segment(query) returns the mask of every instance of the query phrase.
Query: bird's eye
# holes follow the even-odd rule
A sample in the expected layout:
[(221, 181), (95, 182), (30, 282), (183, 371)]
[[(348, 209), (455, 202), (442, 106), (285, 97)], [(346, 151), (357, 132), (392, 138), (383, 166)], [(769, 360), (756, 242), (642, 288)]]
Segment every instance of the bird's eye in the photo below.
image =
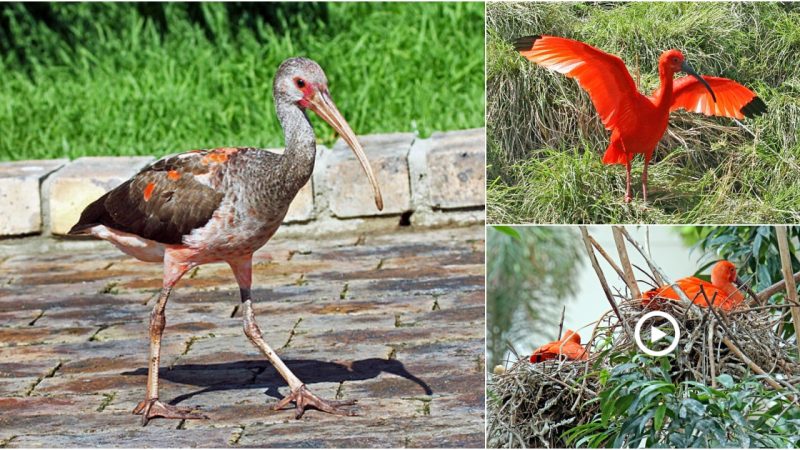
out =
[(678, 61), (679, 63), (679, 59), (677, 57), (673, 57), (673, 62), (677, 63)]
[(297, 78), (295, 81), (297, 87), (301, 89), (305, 87), (306, 84), (304, 80), (300, 78)]

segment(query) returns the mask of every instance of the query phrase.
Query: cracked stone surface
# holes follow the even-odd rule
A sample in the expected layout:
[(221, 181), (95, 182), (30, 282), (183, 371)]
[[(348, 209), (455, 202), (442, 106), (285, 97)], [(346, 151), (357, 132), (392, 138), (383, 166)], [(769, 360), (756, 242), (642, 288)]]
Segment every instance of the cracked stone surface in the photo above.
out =
[(104, 242), (29, 238), (0, 242), (0, 447), (484, 447), (484, 227), (433, 230), (402, 227), (392, 232), (311, 240), (276, 238), (255, 255), (254, 274), (255, 313), (266, 339), (301, 380), (317, 395), (331, 399), (358, 399), (358, 417), (338, 417), (311, 410), (296, 421), (291, 410), (273, 411), (268, 406), (287, 393), (286, 383), (243, 335), (238, 290), (229, 268), (220, 264), (206, 265), (182, 279), (167, 305), (167, 323), (162, 346), (160, 397), (164, 402), (197, 408), (211, 418), (199, 421), (152, 420), (144, 429), (131, 411), (144, 396), (148, 345), (147, 326), (150, 311), (161, 282), (161, 266), (135, 261)]

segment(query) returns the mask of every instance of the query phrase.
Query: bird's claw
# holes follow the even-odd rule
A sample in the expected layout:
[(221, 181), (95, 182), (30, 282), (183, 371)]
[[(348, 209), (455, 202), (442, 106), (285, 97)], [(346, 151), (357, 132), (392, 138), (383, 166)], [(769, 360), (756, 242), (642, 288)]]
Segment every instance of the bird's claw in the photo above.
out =
[(320, 398), (315, 395), (308, 390), (305, 385), (301, 385), (300, 387), (293, 391), (273, 406), (272, 410), (281, 410), (291, 402), (295, 403), (295, 418), (300, 419), (304, 414), (307, 408), (311, 407), (324, 412), (336, 415), (349, 416), (353, 416), (357, 415), (355, 411), (348, 409), (342, 409), (341, 406), (351, 406), (356, 404), (358, 400), (336, 401), (327, 401)]
[(199, 413), (193, 413), (191, 408), (186, 408), (165, 404), (160, 401), (157, 399), (144, 400), (137, 405), (132, 412), (133, 414), (142, 415), (142, 426), (146, 426), (150, 419), (158, 417), (173, 419), (209, 419), (206, 415)]

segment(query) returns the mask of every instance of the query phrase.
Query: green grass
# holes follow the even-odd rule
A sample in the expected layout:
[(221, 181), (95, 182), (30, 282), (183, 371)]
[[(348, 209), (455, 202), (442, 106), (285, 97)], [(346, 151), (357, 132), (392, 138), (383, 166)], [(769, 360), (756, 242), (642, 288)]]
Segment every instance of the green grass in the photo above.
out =
[[(18, 4), (6, 4), (0, 10), (0, 160), (108, 155), (157, 155), (198, 148), (234, 146), (280, 147), (284, 142), (272, 102), (272, 77), (281, 61), (293, 55), (315, 58), (326, 71), (333, 98), (357, 134), (409, 131), (425, 136), (434, 131), (483, 126), (484, 98), (483, 4), (338, 3), (324, 4), (263, 4), (243, 5), (166, 3), (148, 5), (96, 3), (46, 5), (52, 20), (43, 20), (44, 13)], [(318, 138), (329, 144), (334, 138), (332, 129), (313, 116)]]
[[(800, 4), (692, 3), (635, 3), (596, 5), (572, 3), (490, 3), (487, 7), (487, 210), (489, 223), (733, 223), (798, 222), (800, 215), (800, 57)], [(658, 85), (656, 61), (664, 49), (679, 48), (698, 72), (735, 79), (756, 91), (769, 107), (767, 115), (742, 121), (755, 137), (731, 120), (681, 112), (672, 115), (670, 128), (657, 149), (650, 170), (648, 205), (641, 202), (642, 157), (637, 157), (633, 169), (634, 202), (624, 204), (625, 167), (600, 163), (611, 133), (604, 129), (589, 99), (573, 80), (539, 67), (520, 57), (507, 42), (526, 34), (550, 34), (582, 40), (623, 58), (642, 92), (650, 93)]]

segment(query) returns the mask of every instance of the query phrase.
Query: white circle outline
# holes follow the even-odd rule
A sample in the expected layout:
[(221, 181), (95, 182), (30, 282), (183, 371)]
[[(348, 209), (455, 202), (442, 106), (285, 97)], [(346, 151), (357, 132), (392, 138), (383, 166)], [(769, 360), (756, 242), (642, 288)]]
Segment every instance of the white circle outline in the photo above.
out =
[[(666, 355), (674, 351), (678, 345), (680, 337), (680, 329), (675, 318), (669, 314), (661, 311), (653, 311), (646, 314), (640, 318), (635, 327), (634, 337), (637, 345), (641, 351), (648, 355), (657, 357)], [(641, 336), (641, 328), (646, 320), (656, 316), (661, 317), (669, 321), (675, 331), (675, 335), (673, 341), (666, 349), (659, 351), (655, 351), (650, 349), (644, 345)]]

